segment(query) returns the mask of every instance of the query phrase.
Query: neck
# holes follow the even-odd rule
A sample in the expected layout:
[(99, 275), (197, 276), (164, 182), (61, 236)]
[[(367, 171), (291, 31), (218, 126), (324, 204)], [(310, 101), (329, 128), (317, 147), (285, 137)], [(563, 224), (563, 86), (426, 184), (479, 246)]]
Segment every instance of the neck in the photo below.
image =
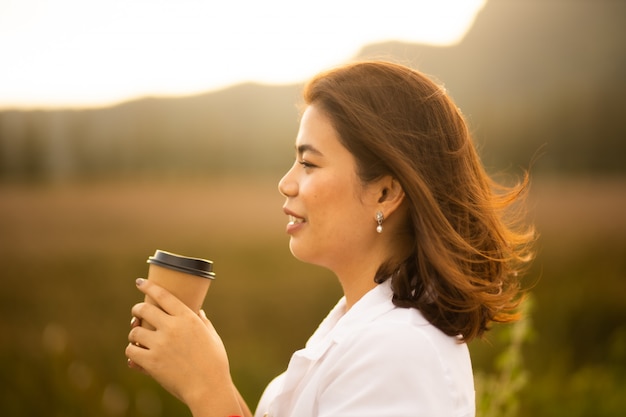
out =
[(363, 296), (377, 285), (374, 280), (374, 278), (380, 264), (371, 261), (368, 265), (360, 265), (360, 267), (346, 265), (340, 270), (336, 270), (334, 271), (342, 287), (344, 295), (346, 299), (347, 309), (349, 309)]
[[(345, 257), (331, 269), (336, 275), (343, 289), (343, 292), (346, 298), (347, 309), (349, 309), (362, 297), (377, 285), (374, 279), (379, 268), (384, 262), (391, 260), (391, 262), (400, 262), (408, 255), (407, 251), (411, 246), (409, 242), (400, 238), (399, 236), (395, 236), (395, 238), (360, 256), (348, 259)], [(385, 252), (385, 248), (390, 249)]]

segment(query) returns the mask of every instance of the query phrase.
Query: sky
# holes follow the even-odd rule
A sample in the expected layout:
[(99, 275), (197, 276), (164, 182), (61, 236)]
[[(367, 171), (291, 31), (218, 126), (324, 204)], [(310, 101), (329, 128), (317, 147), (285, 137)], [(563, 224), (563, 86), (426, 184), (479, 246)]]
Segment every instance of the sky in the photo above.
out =
[(291, 0), (0, 0), (0, 109), (66, 108), (99, 107), (139, 97), (188, 95), (223, 88), (243, 82), (274, 84), (302, 82), (319, 71), (349, 60), (365, 45), (391, 40), (445, 46), (460, 42), (487, 0), (320, 0), (305, 2)]

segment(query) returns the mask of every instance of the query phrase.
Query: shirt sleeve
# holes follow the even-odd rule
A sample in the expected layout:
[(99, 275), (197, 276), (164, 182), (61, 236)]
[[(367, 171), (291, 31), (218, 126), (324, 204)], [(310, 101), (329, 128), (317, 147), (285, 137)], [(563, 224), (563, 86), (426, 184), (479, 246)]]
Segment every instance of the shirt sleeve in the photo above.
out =
[[(336, 346), (335, 358), (329, 366), (324, 383), (319, 386), (318, 417), (427, 417), (438, 416), (465, 417), (474, 415), (473, 382), (468, 353), (466, 358), (468, 363), (463, 363), (467, 347), (442, 334), (433, 336), (433, 331), (422, 331), (419, 327), (404, 322), (367, 326), (344, 340)], [(455, 370), (455, 366), (467, 367), (469, 362), (470, 372)]]

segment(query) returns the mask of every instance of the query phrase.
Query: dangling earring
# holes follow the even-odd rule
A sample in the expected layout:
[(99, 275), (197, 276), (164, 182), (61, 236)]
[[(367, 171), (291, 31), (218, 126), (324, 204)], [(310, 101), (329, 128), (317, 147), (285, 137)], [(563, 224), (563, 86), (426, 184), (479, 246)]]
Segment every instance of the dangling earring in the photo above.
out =
[(384, 218), (384, 216), (382, 212), (381, 211), (377, 211), (376, 214), (376, 219), (377, 223), (376, 230), (378, 234), (382, 233), (383, 229), (382, 225)]

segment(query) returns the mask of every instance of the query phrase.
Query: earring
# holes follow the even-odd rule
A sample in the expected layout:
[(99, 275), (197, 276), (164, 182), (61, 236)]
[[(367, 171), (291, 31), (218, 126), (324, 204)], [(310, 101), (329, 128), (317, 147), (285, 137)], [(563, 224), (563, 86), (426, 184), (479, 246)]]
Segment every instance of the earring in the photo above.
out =
[(382, 225), (384, 218), (384, 216), (382, 212), (381, 211), (377, 211), (376, 214), (376, 218), (377, 224), (376, 229), (377, 233), (381, 234), (383, 229)]

